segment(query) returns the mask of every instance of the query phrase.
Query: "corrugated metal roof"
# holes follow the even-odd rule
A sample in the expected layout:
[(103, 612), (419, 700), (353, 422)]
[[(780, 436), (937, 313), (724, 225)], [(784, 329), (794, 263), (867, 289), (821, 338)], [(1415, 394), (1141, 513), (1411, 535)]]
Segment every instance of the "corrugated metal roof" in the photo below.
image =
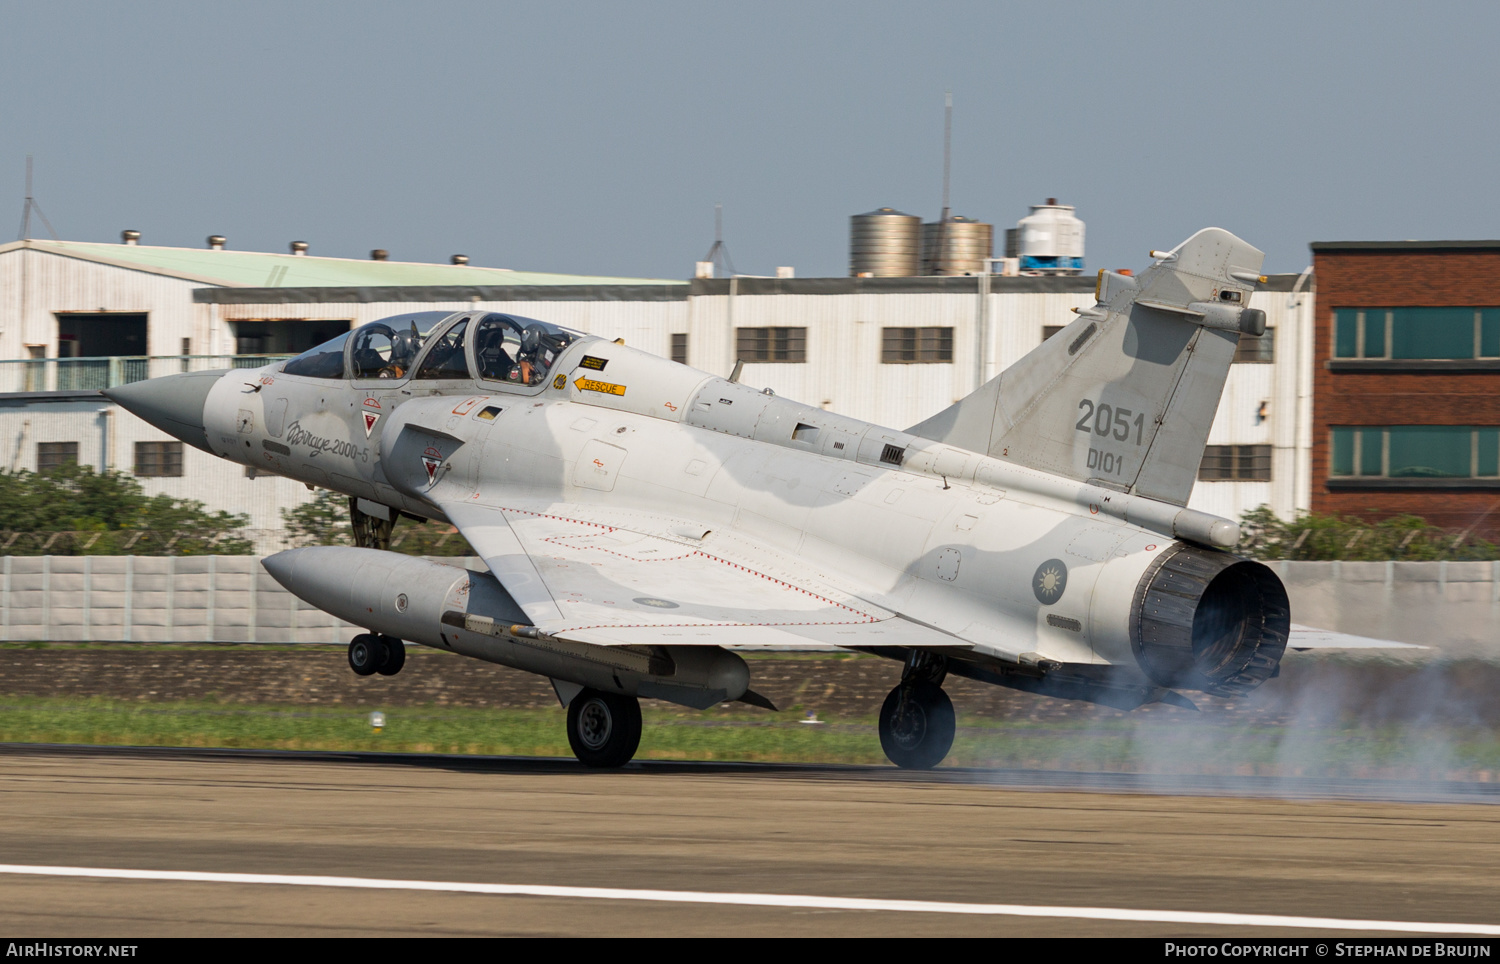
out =
[[(632, 284), (569, 283), (560, 274), (556, 283), (541, 285), (513, 283), (493, 288), (486, 283), (465, 285), (337, 287), (277, 287), (199, 288), (192, 293), (195, 304), (268, 304), (375, 303), (489, 301), (685, 301), (692, 297), (729, 295), (730, 279), (700, 279), (689, 282), (639, 282)], [(814, 278), (788, 279), (741, 277), (734, 279), (736, 296), (803, 295), (978, 294), (979, 278), (920, 276), (907, 278)], [(1078, 277), (991, 277), (991, 294), (1076, 294), (1094, 291), (1095, 276)], [(1257, 290), (1291, 292), (1299, 276), (1295, 274), (1275, 274)]]
[(1400, 241), (1338, 241), (1310, 242), (1310, 249), (1314, 251), (1404, 251), (1443, 250), (1489, 250), (1500, 249), (1500, 240), (1404, 240)]
[(695, 292), (690, 284), (678, 282), (623, 284), (577, 284), (561, 281), (555, 284), (468, 285), (339, 287), (241, 288), (208, 287), (193, 289), (192, 296), (195, 304), (252, 304), (257, 305), (355, 303), (409, 303), (489, 301), (649, 301), (687, 301)]
[(275, 288), (397, 286), (464, 286), (652, 284), (686, 285), (686, 281), (559, 274), (466, 266), (318, 257), (273, 253), (64, 241), (30, 240), (0, 246), (0, 254), (25, 246), (37, 251), (227, 287)]

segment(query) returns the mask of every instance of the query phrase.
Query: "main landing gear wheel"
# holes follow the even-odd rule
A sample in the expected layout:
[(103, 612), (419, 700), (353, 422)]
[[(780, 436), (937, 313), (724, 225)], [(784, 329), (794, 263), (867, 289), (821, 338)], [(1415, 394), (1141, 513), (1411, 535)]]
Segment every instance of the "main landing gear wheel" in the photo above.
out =
[(568, 704), (567, 732), (570, 745), (578, 760), (587, 766), (597, 768), (613, 768), (622, 766), (631, 760), (638, 747), (642, 731), (640, 707), (637, 698), (585, 689)]
[(371, 634), (359, 634), (351, 640), (348, 650), (348, 662), (354, 673), (360, 676), (369, 676), (378, 673), (387, 676), (397, 675), (404, 665), (406, 655), (404, 641), (393, 637)]
[(386, 647), (378, 636), (371, 634), (361, 634), (354, 637), (348, 645), (348, 660), (350, 667), (355, 674), (361, 676), (370, 676), (377, 672), (386, 661)]
[(384, 648), (384, 659), (377, 671), (383, 676), (393, 676), (400, 672), (404, 665), (406, 654), (405, 642), (397, 638), (388, 636), (380, 636), (379, 638)]
[(931, 769), (943, 760), (951, 748), (956, 726), (955, 714), (951, 700), (940, 686), (927, 681), (898, 684), (884, 701), (879, 718), (879, 734), (882, 747), (891, 762), (904, 769)]

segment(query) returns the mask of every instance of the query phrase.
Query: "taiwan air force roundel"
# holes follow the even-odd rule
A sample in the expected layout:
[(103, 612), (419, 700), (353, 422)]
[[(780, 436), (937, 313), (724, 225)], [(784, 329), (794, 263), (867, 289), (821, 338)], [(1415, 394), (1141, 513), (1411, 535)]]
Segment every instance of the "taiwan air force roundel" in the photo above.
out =
[(1061, 560), (1051, 559), (1041, 564), (1033, 577), (1033, 589), (1036, 597), (1043, 605), (1051, 605), (1057, 602), (1065, 591), (1067, 579), (1067, 567)]

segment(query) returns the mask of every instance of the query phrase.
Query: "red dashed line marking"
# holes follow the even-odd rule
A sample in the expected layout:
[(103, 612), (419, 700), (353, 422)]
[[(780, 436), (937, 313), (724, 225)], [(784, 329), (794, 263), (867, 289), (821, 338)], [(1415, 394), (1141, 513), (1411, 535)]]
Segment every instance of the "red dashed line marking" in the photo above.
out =
[[(677, 561), (695, 556), (750, 574), (862, 618), (857, 620), (830, 622), (826, 621), (795, 623), (713, 623), (714, 626), (799, 626), (856, 625), (882, 621), (882, 617), (875, 616), (759, 571), (698, 550), (691, 550), (685, 555), (652, 559), (637, 558), (620, 552), (596, 546), (580, 547), (567, 545), (559, 540), (573, 538), (569, 536), (546, 537), (542, 541), (579, 551), (586, 549), (613, 555), (635, 562), (656, 562)], [(502, 512), (510, 512), (603, 529), (609, 532), (619, 531), (616, 527), (533, 511), (500, 507)], [(598, 628), (689, 628), (698, 624), (655, 624), (623, 625), (616, 624), (587, 627), (577, 627), (570, 631)]]
[(503, 513), (512, 513), (528, 515), (533, 517), (550, 519), (602, 529), (611, 532), (616, 531), (617, 527), (559, 516), (547, 513), (504, 507), (497, 507)]
[(606, 630), (619, 629), (661, 629), (672, 628), (709, 630), (727, 627), (744, 628), (815, 627), (854, 625), (863, 625), (883, 621), (872, 617), (864, 620), (827, 622), (774, 622), (762, 623), (722, 622), (687, 624), (656, 623), (646, 624), (604, 624), (570, 627), (548, 631), (550, 635), (559, 635), (571, 632), (580, 632), (598, 629)]
[(614, 555), (640, 562), (655, 562), (676, 561), (687, 558), (698, 553), (694, 550), (688, 550), (680, 555), (638, 559), (625, 553), (597, 546), (581, 546), (569, 544), (566, 540), (581, 538), (593, 538), (589, 536), (561, 536), (544, 538), (542, 541), (577, 551), (586, 549)]
[[(870, 615), (821, 595), (747, 567), (697, 550), (690, 551), (688, 555), (657, 559), (640, 559), (611, 550), (598, 547), (571, 547), (580, 550), (584, 548), (629, 559), (634, 562), (648, 563), (674, 561), (697, 556), (758, 577), (843, 610), (865, 617)], [(552, 539), (546, 539), (554, 544), (561, 544)]]

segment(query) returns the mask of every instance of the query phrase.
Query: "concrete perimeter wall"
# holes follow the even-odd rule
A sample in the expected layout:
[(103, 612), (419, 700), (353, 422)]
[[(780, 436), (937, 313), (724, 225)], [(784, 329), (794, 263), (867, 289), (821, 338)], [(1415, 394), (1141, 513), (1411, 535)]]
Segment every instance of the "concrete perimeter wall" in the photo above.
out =
[(1282, 579), (1290, 596), (1293, 619), (1298, 624), (1356, 635), (1435, 647), (1445, 655), (1500, 659), (1500, 561), (1470, 562), (1280, 562), (1270, 564)]
[[(72, 641), (344, 643), (360, 630), (302, 602), (275, 582), (253, 556), (150, 557), (146, 556), (7, 556), (0, 560), (0, 641)], [(480, 559), (445, 558), (444, 563), (484, 568)]]
[[(360, 630), (303, 603), (274, 582), (254, 556), (157, 557), (105, 556), (0, 557), (0, 641), (75, 641), (343, 643)], [(1500, 658), (1500, 562), (1272, 562), (1289, 591), (1295, 623), (1338, 632), (1436, 647), (1443, 655)], [(483, 570), (479, 559), (446, 558), (436, 561)]]

